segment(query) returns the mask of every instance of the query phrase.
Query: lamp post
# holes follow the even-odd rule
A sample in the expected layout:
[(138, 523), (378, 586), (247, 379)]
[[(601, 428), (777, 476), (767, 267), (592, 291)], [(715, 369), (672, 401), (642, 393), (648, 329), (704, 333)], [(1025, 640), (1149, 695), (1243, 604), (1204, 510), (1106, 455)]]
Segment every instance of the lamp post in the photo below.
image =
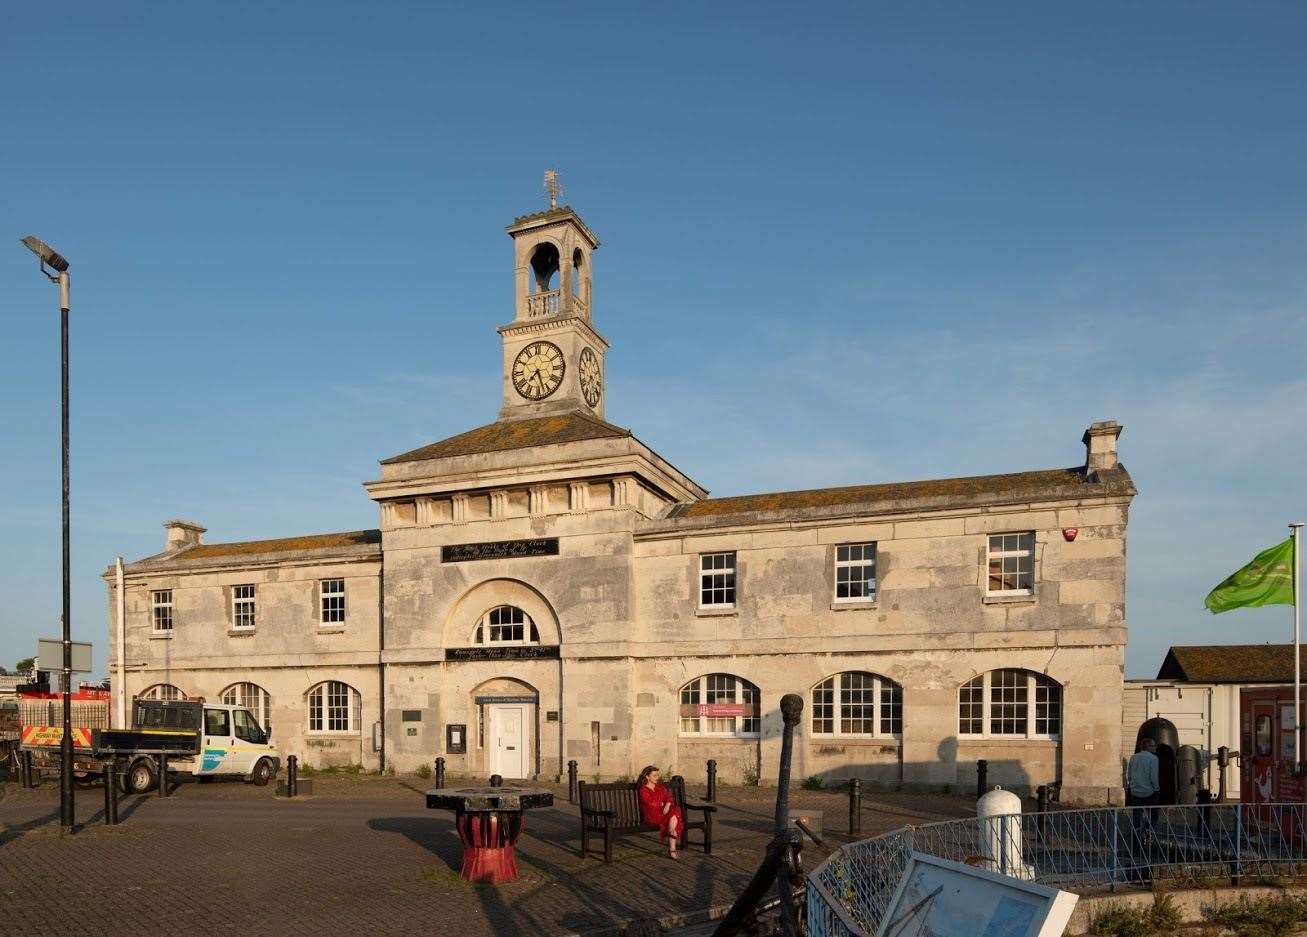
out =
[(69, 491), (70, 485), (69, 445), (69, 339), (70, 281), (67, 260), (47, 244), (34, 236), (28, 235), (21, 242), (37, 256), (40, 270), (59, 289), (61, 340), (61, 383), (62, 557), (62, 609), (61, 622), (63, 649), (62, 671), (63, 725), (61, 741), (60, 808), (61, 829), (72, 833), (74, 822), (73, 756), (70, 694), (71, 690), (70, 549)]

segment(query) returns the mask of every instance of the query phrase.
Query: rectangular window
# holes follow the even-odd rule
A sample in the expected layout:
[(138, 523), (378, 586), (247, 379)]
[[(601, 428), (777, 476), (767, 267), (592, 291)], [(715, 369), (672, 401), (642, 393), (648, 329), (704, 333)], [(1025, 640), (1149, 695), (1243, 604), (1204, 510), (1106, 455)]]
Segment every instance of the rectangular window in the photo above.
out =
[(873, 735), (875, 731), (875, 702), (876, 698), (874, 679), (871, 675), (859, 672), (843, 673), (843, 684), (840, 699), (840, 733), (848, 735)]
[(1033, 592), (1034, 574), (1034, 533), (997, 533), (988, 537), (988, 575), (987, 590), (989, 595), (1028, 595)]
[(733, 551), (720, 553), (701, 554), (700, 601), (700, 608), (730, 608), (734, 606), (736, 593), (736, 555)]
[(327, 721), (328, 731), (348, 731), (350, 727), (349, 716), (350, 707), (349, 688), (341, 683), (333, 682), (328, 685), (327, 700)]
[(868, 543), (841, 545), (836, 547), (835, 570), (835, 601), (869, 601), (874, 599), (876, 594), (876, 577), (875, 573), (876, 543)]
[(1026, 672), (1012, 670), (999, 670), (992, 673), (990, 689), (990, 735), (1026, 735), (1028, 730), (1028, 703), (1029, 681)]
[(1040, 681), (1035, 685), (1035, 734), (1053, 737), (1060, 736), (1061, 687), (1055, 683)]
[(209, 736), (220, 736), (231, 737), (228, 710), (204, 709), (205, 734)]
[(321, 624), (343, 624), (345, 620), (345, 581), (341, 579), (326, 579), (320, 581), (321, 611)]
[(232, 586), (232, 617), (233, 627), (239, 629), (251, 629), (255, 628), (256, 609), (255, 586), (251, 584)]
[(172, 590), (159, 590), (151, 592), (153, 631), (158, 632), (171, 632), (174, 626)]

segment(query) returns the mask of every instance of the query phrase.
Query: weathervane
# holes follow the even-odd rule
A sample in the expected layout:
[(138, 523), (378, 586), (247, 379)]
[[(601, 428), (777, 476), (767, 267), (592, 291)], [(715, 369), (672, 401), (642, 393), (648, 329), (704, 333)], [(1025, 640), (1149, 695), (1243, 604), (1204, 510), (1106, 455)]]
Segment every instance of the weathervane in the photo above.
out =
[(562, 186), (558, 179), (558, 172), (554, 169), (547, 169), (544, 174), (544, 186), (549, 196), (550, 206), (550, 210), (558, 208), (558, 198), (562, 191)]

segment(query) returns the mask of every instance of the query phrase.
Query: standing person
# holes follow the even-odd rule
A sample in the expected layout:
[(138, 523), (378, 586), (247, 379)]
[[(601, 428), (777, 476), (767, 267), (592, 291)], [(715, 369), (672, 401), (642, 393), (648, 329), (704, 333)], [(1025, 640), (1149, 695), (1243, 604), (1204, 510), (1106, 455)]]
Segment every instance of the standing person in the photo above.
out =
[(684, 821), (681, 809), (677, 806), (671, 791), (667, 786), (659, 783), (660, 773), (658, 767), (650, 765), (643, 768), (638, 780), (638, 792), (643, 820), (647, 823), (659, 827), (660, 839), (668, 843), (669, 857), (679, 859), (677, 851), (678, 840), (683, 838)]
[(1160, 764), (1156, 752), (1156, 742), (1152, 739), (1144, 739), (1140, 750), (1130, 757), (1127, 767), (1127, 804), (1138, 809), (1133, 811), (1133, 825), (1137, 835), (1153, 823), (1160, 797)]

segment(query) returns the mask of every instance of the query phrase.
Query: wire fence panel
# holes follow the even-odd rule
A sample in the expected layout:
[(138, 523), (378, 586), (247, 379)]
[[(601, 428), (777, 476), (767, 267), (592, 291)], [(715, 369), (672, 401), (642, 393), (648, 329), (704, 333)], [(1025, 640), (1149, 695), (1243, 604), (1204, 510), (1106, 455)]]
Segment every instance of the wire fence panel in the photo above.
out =
[(913, 851), (944, 858), (1077, 893), (1096, 892), (1165, 880), (1177, 886), (1207, 887), (1244, 876), (1262, 877), (1297, 873), (1307, 867), (1307, 804), (1244, 805), (1223, 804), (1071, 810), (947, 821), (911, 827), (841, 847), (811, 873), (808, 882), (807, 919), (811, 937), (855, 937), (876, 931)]

